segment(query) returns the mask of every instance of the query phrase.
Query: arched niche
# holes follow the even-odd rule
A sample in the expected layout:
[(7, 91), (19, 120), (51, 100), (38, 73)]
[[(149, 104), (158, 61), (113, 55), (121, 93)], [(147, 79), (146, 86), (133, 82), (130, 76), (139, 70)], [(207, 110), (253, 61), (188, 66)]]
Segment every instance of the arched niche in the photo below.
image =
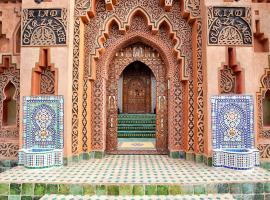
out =
[(3, 113), (2, 122), (3, 126), (16, 126), (16, 118), (17, 106), (16, 99), (14, 99), (15, 94), (16, 90), (15, 85), (11, 82), (7, 82), (9, 83), (5, 86), (4, 91), (5, 98), (3, 102)]

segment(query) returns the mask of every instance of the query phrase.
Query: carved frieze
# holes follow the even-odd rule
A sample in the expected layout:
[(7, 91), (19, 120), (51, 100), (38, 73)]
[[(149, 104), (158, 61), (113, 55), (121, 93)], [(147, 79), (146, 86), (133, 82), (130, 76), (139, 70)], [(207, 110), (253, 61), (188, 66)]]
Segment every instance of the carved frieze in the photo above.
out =
[(208, 44), (211, 45), (252, 45), (251, 14), (251, 8), (247, 7), (208, 7)]
[(220, 93), (223, 94), (236, 93), (236, 77), (234, 71), (230, 68), (228, 67), (221, 70), (220, 71), (220, 86), (219, 84), (220, 89)]
[(185, 0), (185, 10), (189, 12), (192, 18), (197, 18), (199, 17), (201, 13), (200, 8), (200, 0)]
[(90, 0), (76, 0), (75, 3), (76, 1), (75, 6), (75, 15), (77, 16), (81, 16), (86, 15), (87, 11), (89, 11), (91, 9), (92, 1)]
[(23, 16), (22, 25), (23, 23), (22, 32), (22, 46), (39, 46), (62, 45), (66, 45), (67, 41), (67, 9), (63, 8), (64, 9), (23, 9)]

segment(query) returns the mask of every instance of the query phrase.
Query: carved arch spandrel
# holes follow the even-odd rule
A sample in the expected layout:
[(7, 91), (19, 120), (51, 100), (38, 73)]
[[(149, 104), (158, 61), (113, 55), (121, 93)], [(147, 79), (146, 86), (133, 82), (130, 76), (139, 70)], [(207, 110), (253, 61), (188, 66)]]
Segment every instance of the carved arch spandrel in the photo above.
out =
[(161, 24), (165, 23), (170, 27), (169, 30), (169, 34), (171, 39), (174, 46), (171, 47), (172, 53), (176, 57), (178, 62), (182, 62), (182, 71), (181, 75), (183, 80), (187, 80), (189, 77), (188, 69), (185, 69), (188, 67), (186, 63), (186, 57), (181, 51), (181, 46), (182, 44), (179, 38), (177, 37), (176, 30), (174, 30), (172, 25), (170, 21), (166, 15), (161, 15), (159, 19), (154, 22), (152, 22), (151, 18), (145, 9), (139, 6), (130, 11), (129, 13), (126, 21), (122, 21), (118, 18), (116, 14), (114, 14), (107, 19), (106, 19), (98, 37), (97, 38), (98, 43), (97, 47), (94, 48), (94, 53), (91, 53), (88, 65), (90, 66), (94, 66), (96, 65), (95, 61), (98, 60), (105, 50), (104, 44), (109, 36), (110, 35), (109, 30), (112, 23), (117, 23), (119, 28), (119, 31), (125, 35), (128, 31), (132, 20), (134, 16), (139, 15), (143, 17), (146, 21), (150, 31), (153, 35), (156, 35), (159, 29)]

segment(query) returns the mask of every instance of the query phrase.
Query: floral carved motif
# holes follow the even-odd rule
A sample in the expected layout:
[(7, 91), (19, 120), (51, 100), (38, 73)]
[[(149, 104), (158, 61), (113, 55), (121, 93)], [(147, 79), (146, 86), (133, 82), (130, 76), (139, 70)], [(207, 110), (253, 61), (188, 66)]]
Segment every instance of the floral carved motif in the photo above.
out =
[(189, 12), (192, 18), (197, 18), (199, 17), (201, 13), (200, 12), (200, 0), (185, 0), (185, 10)]
[(222, 94), (227, 93), (236, 93), (235, 86), (236, 88), (236, 79), (234, 71), (230, 68), (229, 69), (228, 67), (221, 70), (220, 71), (221, 76), (220, 79), (220, 91)]
[(67, 9), (61, 9), (23, 9), (22, 25), (23, 23), (22, 32), (22, 46), (41, 46), (62, 45), (66, 45), (67, 39)]
[(259, 144), (257, 147), (260, 152), (260, 157), (263, 159), (269, 159), (270, 157), (270, 145), (268, 144)]
[(40, 86), (40, 94), (55, 94), (55, 76), (53, 72), (48, 68), (45, 68), (41, 70), (40, 79), (41, 77)]
[(252, 40), (251, 19), (252, 21), (251, 12), (251, 8), (247, 7), (208, 7), (208, 43), (211, 45), (252, 45)]

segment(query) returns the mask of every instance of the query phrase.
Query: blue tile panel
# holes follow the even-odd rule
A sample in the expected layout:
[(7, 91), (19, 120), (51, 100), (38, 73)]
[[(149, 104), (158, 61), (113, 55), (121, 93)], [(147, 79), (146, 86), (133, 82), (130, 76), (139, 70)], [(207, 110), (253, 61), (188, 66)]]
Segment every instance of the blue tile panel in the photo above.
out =
[(213, 156), (213, 166), (218, 167), (224, 167), (239, 170), (245, 170), (254, 168), (255, 166), (259, 166), (259, 151), (256, 149), (254, 149), (254, 109), (252, 96), (246, 95), (237, 96), (235, 95), (228, 95), (224, 96), (213, 96), (211, 99), (212, 108), (211, 112), (212, 116), (212, 124)]
[(64, 130), (64, 126), (63, 122), (64, 114), (64, 108), (63, 110), (64, 103), (63, 96), (44, 96), (30, 97), (23, 97), (23, 149), (19, 149), (19, 165), (23, 165), (28, 168), (45, 168), (53, 166), (59, 166), (63, 165), (63, 156), (64, 136), (63, 138)]
[(63, 120), (64, 116), (63, 107), (64, 103), (63, 96), (40, 96), (36, 97), (24, 97), (23, 102), (23, 127), (24, 147), (25, 149), (34, 148), (44, 148), (63, 149), (63, 135), (64, 131)]
[(212, 111), (211, 109), (212, 117), (212, 127), (213, 147), (214, 149), (227, 148), (254, 148), (254, 113), (253, 100), (252, 96), (247, 95), (235, 96), (237, 95), (231, 96), (228, 95), (224, 96), (213, 96), (211, 99)]

